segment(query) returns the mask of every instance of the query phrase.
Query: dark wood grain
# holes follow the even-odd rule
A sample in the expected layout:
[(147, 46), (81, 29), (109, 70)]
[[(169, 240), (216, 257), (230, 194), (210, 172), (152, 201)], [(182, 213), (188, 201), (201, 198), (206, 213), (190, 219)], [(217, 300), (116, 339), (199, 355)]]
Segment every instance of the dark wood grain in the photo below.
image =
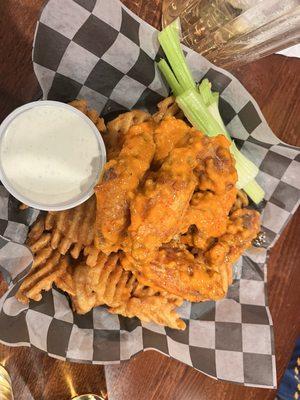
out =
[(43, 399), (48, 400), (68, 400), (78, 394), (93, 393), (100, 394), (106, 385), (103, 367), (101, 366), (84, 365), (76, 363), (68, 363), (52, 359), (38, 350), (25, 348), (10, 348), (0, 345), (0, 361), (4, 360), (11, 377), (14, 394), (16, 400), (39, 400)]
[(37, 18), (44, 0), (6, 0), (0, 2), (0, 75), (1, 79), (0, 90), (0, 121), (15, 108), (38, 97), (40, 90), (38, 83), (34, 74), (31, 59), (32, 42)]
[[(270, 400), (275, 398), (275, 390), (249, 388), (215, 381), (180, 363), (155, 352), (150, 351), (139, 355), (130, 361), (122, 364), (105, 367), (107, 383), (111, 400), (169, 400), (177, 398), (183, 400)], [(32, 39), (38, 14), (44, 0), (0, 0), (0, 121), (15, 107), (38, 97), (40, 90), (32, 69), (31, 56)], [(72, 380), (76, 393), (83, 393), (88, 391), (99, 392), (104, 384), (103, 367), (66, 363), (52, 359), (36, 350), (24, 348), (10, 348), (0, 345), (0, 362), (7, 358), (7, 366), (12, 376), (15, 395), (17, 400), (40, 399), (69, 399), (73, 393), (70, 388)], [(299, 76), (300, 60), (274, 55), (244, 66), (233, 72), (254, 97), (260, 106), (272, 130), (283, 140), (291, 144), (300, 146), (299, 128), (300, 124)], [(269, 300), (274, 323), (278, 378), (280, 379), (290, 357), (296, 337), (300, 330), (300, 315), (299, 311), (300, 297), (299, 289), (300, 285), (299, 262), (300, 212), (298, 211), (271, 252), (268, 266)], [(161, 0), (123, 0), (124, 4), (152, 25), (159, 27), (161, 16)], [(0, 281), (0, 292), (4, 290), (4, 283)]]

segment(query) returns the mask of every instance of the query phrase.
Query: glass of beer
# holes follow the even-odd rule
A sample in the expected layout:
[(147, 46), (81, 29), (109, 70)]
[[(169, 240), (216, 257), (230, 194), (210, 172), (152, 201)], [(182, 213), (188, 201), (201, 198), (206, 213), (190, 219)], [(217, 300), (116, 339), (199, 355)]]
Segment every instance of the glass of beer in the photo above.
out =
[(246, 63), (273, 53), (289, 46), (300, 42), (300, 0), (294, 0), (174, 0), (164, 0), (162, 22), (163, 26), (167, 25), (179, 16), (181, 22), (183, 43), (200, 53), (217, 65), (228, 68), (234, 68)]
[(6, 369), (0, 363), (0, 400), (14, 400), (13, 394), (12, 387), (11, 379)]

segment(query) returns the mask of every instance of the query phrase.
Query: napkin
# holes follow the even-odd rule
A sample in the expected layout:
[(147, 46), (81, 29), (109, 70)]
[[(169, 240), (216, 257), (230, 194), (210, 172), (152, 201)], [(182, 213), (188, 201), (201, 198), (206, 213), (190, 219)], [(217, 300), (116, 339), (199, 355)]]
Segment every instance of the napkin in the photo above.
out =
[[(272, 388), (276, 386), (276, 378), (273, 328), (266, 294), (268, 249), (272, 247), (298, 206), (300, 189), (300, 150), (281, 142), (270, 130), (256, 102), (238, 80), (228, 72), (217, 67), (192, 50), (185, 48), (186, 56), (196, 81), (207, 78), (212, 82), (213, 90), (220, 92), (221, 114), (228, 129), (241, 151), (259, 167), (258, 181), (266, 192), (265, 199), (258, 209), (262, 212), (262, 228), (266, 236), (265, 247), (249, 249), (234, 267), (234, 280), (225, 299), (217, 302), (185, 303), (179, 310), (187, 325), (186, 331), (178, 331), (153, 324), (109, 314), (104, 307), (98, 307), (83, 317), (73, 313), (67, 297), (55, 288), (44, 294), (41, 302), (31, 302), (28, 306), (18, 303), (14, 296), (30, 267), (32, 261), (27, 248), (23, 245), (28, 229), (38, 215), (38, 210), (19, 211), (17, 201), (0, 185), (0, 234), (4, 236), (0, 241), (0, 267), (10, 287), (0, 301), (0, 341), (6, 345), (35, 347), (58, 359), (95, 364), (114, 363), (129, 359), (141, 351), (153, 349), (182, 362), (214, 378), (247, 385)], [(162, 55), (157, 39), (157, 30), (135, 15), (117, 0), (49, 0), (43, 10), (37, 25), (33, 49), (34, 70), (42, 88), (44, 99), (67, 101), (83, 97), (108, 120), (128, 109), (139, 108), (154, 112), (158, 102), (169, 94), (154, 61)]]
[(289, 57), (293, 57), (300, 58), (300, 44), (297, 44), (282, 50), (276, 53), (277, 54), (283, 55)]

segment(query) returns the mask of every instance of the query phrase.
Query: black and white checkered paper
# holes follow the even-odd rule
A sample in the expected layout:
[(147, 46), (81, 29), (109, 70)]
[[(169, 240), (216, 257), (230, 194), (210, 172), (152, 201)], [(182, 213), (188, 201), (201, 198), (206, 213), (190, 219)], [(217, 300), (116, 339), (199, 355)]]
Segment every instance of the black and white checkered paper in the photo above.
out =
[[(217, 302), (185, 303), (179, 311), (187, 324), (186, 331), (177, 331), (152, 324), (108, 314), (104, 307), (98, 307), (85, 316), (73, 314), (67, 297), (56, 288), (44, 294), (42, 301), (25, 306), (17, 302), (14, 297), (22, 279), (30, 267), (31, 255), (26, 247), (21, 245), (25, 239), (28, 227), (36, 218), (38, 210), (19, 211), (17, 201), (0, 185), (0, 252), (0, 269), (9, 283), (9, 290), (0, 301), (0, 341), (11, 346), (33, 346), (59, 359), (98, 364), (117, 363), (147, 349), (154, 349), (185, 363), (212, 377), (251, 386), (276, 387), (276, 379), (273, 330), (266, 294), (266, 267), (267, 251), (274, 243), (298, 206), (300, 189), (300, 149), (282, 143), (270, 130), (256, 103), (243, 86), (229, 73), (214, 66), (201, 56), (186, 48), (187, 60), (197, 81), (206, 76), (213, 84), (213, 89), (220, 92), (222, 115), (229, 130), (242, 152), (255, 162), (260, 170), (257, 180), (266, 191), (265, 201), (261, 207), (263, 226), (267, 239), (266, 248), (252, 248), (234, 265), (235, 279), (226, 299)], [(153, 61), (162, 54), (157, 41), (157, 31), (132, 13), (117, 0), (49, 0), (42, 12), (36, 31), (33, 53), (34, 68), (45, 98), (63, 101), (84, 98), (108, 120), (122, 112), (135, 107), (154, 111), (156, 104), (169, 93)]]

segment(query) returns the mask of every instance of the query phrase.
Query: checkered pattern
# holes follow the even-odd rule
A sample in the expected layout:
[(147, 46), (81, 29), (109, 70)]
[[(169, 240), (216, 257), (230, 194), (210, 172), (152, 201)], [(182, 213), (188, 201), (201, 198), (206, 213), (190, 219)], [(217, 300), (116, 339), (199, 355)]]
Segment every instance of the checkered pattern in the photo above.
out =
[[(258, 180), (266, 192), (265, 200), (259, 211), (263, 211), (262, 223), (267, 239), (266, 248), (251, 249), (240, 259), (234, 269), (234, 281), (230, 288), (226, 299), (218, 302), (186, 303), (179, 310), (187, 325), (187, 329), (181, 332), (151, 324), (145, 324), (134, 318), (129, 319), (108, 314), (104, 308), (98, 308), (83, 317), (73, 314), (66, 296), (56, 289), (44, 294), (42, 301), (25, 307), (13, 298), (22, 278), (28, 270), (31, 260), (26, 247), (0, 238), (0, 269), (10, 284), (9, 290), (0, 301), (0, 341), (10, 345), (31, 345), (56, 358), (88, 363), (112, 363), (128, 359), (144, 349), (152, 348), (181, 361), (215, 378), (252, 386), (275, 387), (276, 381), (273, 330), (266, 295), (266, 264), (267, 248), (271, 247), (296, 209), (299, 202), (300, 184), (300, 155), (298, 149), (280, 142), (267, 125), (255, 101), (238, 81), (230, 74), (214, 66), (201, 56), (186, 48), (187, 59), (197, 81), (206, 76), (213, 84), (213, 89), (221, 93), (220, 103), (222, 116), (238, 146), (260, 169)], [(34, 68), (45, 98), (66, 101), (76, 98), (87, 98), (90, 104), (108, 119), (125, 110), (137, 107), (153, 111), (158, 101), (168, 94), (153, 61), (161, 54), (157, 41), (157, 31), (135, 16), (117, 0), (49, 0), (44, 9), (37, 27), (33, 55)], [(28, 227), (37, 216), (37, 210), (19, 211), (17, 202), (0, 185), (0, 234), (19, 243), (24, 242)]]

